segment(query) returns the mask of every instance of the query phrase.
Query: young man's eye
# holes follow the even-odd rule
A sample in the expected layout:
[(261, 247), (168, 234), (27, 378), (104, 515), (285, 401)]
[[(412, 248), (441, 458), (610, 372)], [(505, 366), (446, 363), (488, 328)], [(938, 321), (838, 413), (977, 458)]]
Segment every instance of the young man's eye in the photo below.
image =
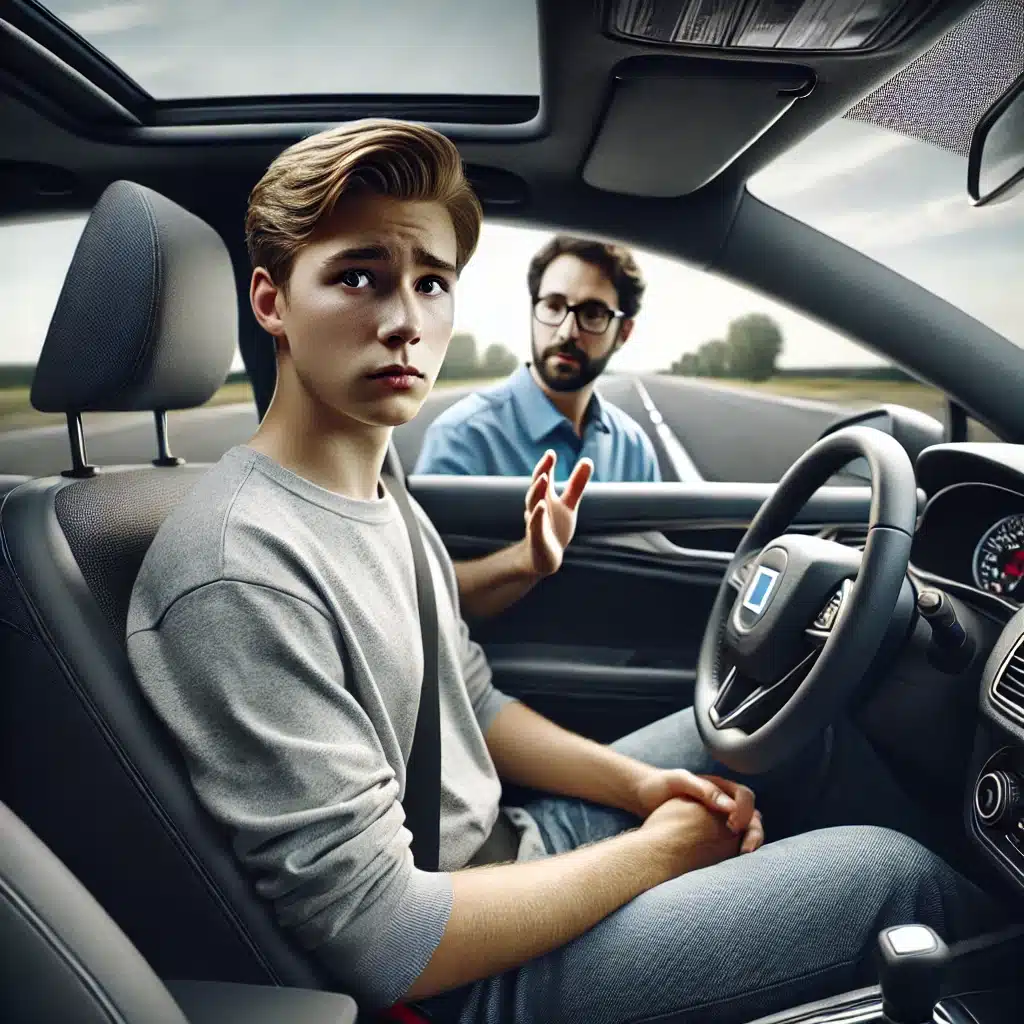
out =
[(450, 291), (450, 285), (448, 281), (440, 277), (433, 276), (423, 279), (420, 283), (420, 290), (430, 296), (436, 296)]
[(369, 286), (373, 284), (373, 276), (368, 272), (363, 270), (353, 269), (349, 269), (342, 272), (338, 277), (338, 281), (346, 287), (357, 289), (361, 289)]

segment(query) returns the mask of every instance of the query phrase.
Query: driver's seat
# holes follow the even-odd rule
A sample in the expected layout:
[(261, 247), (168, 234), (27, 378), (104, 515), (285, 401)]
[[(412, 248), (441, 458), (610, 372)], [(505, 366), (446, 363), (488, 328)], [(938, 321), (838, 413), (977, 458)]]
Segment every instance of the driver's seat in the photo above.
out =
[[(0, 511), (0, 664), (0, 794), (13, 811), (51, 848), (102, 904), (161, 976), (318, 988), (326, 985), (309, 957), (291, 945), (236, 863), (225, 836), (198, 804), (175, 746), (145, 702), (131, 671), (123, 642), (130, 593), (144, 555), (166, 515), (191, 489), (204, 468), (165, 464), (90, 471), (82, 448), (75, 455), (76, 474), (29, 481), (9, 492)], [(73, 445), (81, 412), (182, 409), (204, 404), (222, 384), (236, 350), (237, 302), (233, 269), (221, 237), (192, 214), (147, 188), (120, 180), (105, 190), (86, 225), (54, 313), (33, 384), (32, 401), (39, 410), (68, 413)]]

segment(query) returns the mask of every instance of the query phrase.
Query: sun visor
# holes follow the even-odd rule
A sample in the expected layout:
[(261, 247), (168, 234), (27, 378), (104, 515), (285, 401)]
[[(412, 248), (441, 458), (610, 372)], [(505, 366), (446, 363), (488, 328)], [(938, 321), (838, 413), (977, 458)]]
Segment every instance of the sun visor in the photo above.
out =
[(609, 104), (582, 172), (586, 184), (607, 191), (647, 197), (678, 197), (695, 191), (717, 176), (801, 98), (809, 94), (814, 85), (814, 73), (803, 67), (765, 62), (741, 62), (675, 58), (642, 58), (625, 62), (615, 71)]

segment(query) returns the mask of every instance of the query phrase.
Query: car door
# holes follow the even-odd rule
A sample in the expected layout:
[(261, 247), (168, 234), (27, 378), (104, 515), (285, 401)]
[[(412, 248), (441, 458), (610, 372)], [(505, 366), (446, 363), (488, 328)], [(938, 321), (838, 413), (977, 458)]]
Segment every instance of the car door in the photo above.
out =
[[(769, 484), (591, 484), (581, 504), (577, 532), (559, 573), (543, 581), (512, 608), (491, 619), (471, 622), (472, 635), (487, 651), (497, 686), (564, 726), (601, 741), (609, 741), (692, 703), (696, 661), (707, 618), (733, 549), (773, 485)], [(412, 476), (407, 485), (434, 522), (454, 559), (480, 557), (521, 537), (526, 479)], [(819, 490), (802, 512), (794, 528), (804, 531), (827, 531), (854, 544), (861, 539), (870, 504), (867, 487), (829, 487)]]

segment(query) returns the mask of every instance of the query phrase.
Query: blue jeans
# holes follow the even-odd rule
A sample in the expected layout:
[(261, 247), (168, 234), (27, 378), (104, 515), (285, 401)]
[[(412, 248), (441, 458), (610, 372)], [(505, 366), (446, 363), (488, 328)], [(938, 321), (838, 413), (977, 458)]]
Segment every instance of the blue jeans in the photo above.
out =
[[(733, 1024), (875, 982), (873, 958), (878, 931), (890, 925), (917, 921), (932, 926), (950, 943), (1001, 924), (1001, 914), (988, 897), (915, 840), (886, 827), (915, 812), (852, 729), (836, 743), (830, 777), (838, 781), (819, 792), (808, 793), (821, 753), (810, 752), (780, 771), (751, 781), (763, 811), (767, 841), (760, 851), (680, 876), (642, 894), (569, 944), (514, 971), (470, 985), (456, 996), (459, 1023), (633, 1024), (642, 1021)], [(528, 805), (552, 855), (635, 828), (637, 821), (626, 813), (570, 799), (544, 797)], [(682, 767), (701, 773), (732, 774), (713, 763), (701, 741), (690, 709), (650, 725), (615, 744), (616, 749), (659, 767)]]

